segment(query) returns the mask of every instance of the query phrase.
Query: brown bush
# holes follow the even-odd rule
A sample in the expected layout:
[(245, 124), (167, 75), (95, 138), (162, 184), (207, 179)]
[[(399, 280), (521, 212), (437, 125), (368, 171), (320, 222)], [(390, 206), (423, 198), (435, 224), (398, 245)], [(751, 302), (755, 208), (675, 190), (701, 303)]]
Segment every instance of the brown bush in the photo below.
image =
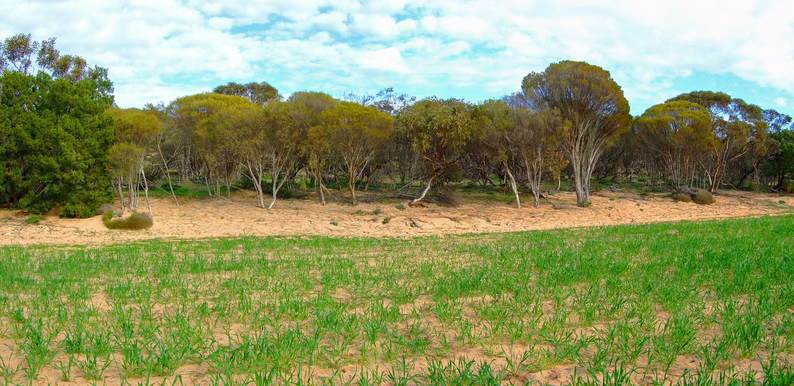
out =
[(102, 220), (106, 227), (110, 229), (136, 230), (147, 229), (153, 225), (153, 218), (147, 214), (134, 212), (126, 218), (114, 219), (112, 211), (106, 211), (102, 216)]
[(692, 201), (698, 204), (704, 205), (708, 205), (713, 204), (715, 200), (712, 194), (705, 190), (697, 190), (692, 196)]
[(678, 202), (692, 202), (692, 198), (690, 194), (683, 192), (676, 192), (671, 195), (672, 199)]

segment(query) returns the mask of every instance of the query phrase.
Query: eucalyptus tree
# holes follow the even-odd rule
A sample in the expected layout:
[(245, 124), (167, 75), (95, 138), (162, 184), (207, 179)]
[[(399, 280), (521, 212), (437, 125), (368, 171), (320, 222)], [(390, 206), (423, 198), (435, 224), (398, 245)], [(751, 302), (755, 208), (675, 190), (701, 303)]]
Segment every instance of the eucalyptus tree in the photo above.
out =
[(243, 84), (231, 82), (225, 85), (218, 86), (212, 91), (215, 93), (227, 95), (233, 95), (243, 97), (258, 105), (263, 106), (272, 101), (280, 99), (280, 96), (277, 89), (267, 82), (262, 82), (258, 83), (254, 82)]
[(508, 179), (515, 198), (517, 207), (521, 209), (521, 204), (518, 185), (512, 165), (521, 164), (516, 162), (518, 154), (515, 144), (511, 139), (510, 133), (514, 132), (516, 124), (514, 112), (508, 104), (500, 100), (487, 100), (476, 107), (477, 114), (480, 118), (484, 129), (481, 140), (475, 143), (470, 147), (476, 147), (478, 152), (484, 155), (487, 159), (497, 163), (504, 172)]
[(393, 128), (393, 117), (373, 107), (368, 107), (357, 103), (343, 102), (336, 106), (321, 113), (319, 119), (321, 123), (312, 129), (312, 138), (329, 143), (335, 153), (339, 155), (345, 168), (348, 185), (353, 205), (357, 205), (356, 185), (369, 164), (373, 161), (377, 153), (388, 140)]
[[(709, 112), (711, 117), (710, 126), (717, 140), (713, 142), (710, 150), (711, 160), (704, 166), (709, 180), (709, 191), (714, 192), (720, 187), (730, 163), (739, 159), (752, 150), (754, 146), (764, 146), (769, 143), (765, 139), (767, 135), (767, 124), (763, 118), (763, 110), (742, 100), (721, 92), (697, 91), (677, 96), (667, 101), (687, 101), (701, 105)], [(756, 147), (756, 151), (762, 150)]]
[[(133, 210), (137, 208), (138, 188), (142, 184), (144, 188), (144, 193), (148, 211), (152, 215), (151, 206), (148, 195), (148, 182), (145, 171), (145, 157), (152, 149), (157, 137), (164, 129), (163, 122), (155, 112), (131, 108), (127, 109), (112, 108), (107, 113), (112, 117), (114, 124), (115, 141), (110, 150), (111, 169), (116, 180), (117, 190), (123, 211), (126, 206)], [(126, 185), (128, 193), (126, 201), (121, 187)]]
[(427, 171), (426, 184), (420, 195), (410, 202), (414, 204), (424, 199), (435, 181), (446, 174), (452, 166), (456, 166), (463, 155), (463, 149), (468, 142), (477, 140), (483, 134), (479, 129), (472, 105), (463, 101), (455, 99), (441, 99), (432, 98), (419, 101), (407, 108), (400, 114), (399, 119), (414, 150), (422, 160)]
[[(310, 129), (320, 124), (320, 116), (323, 112), (336, 106), (340, 102), (328, 94), (316, 92), (295, 92), (284, 102), (273, 101), (266, 106), (267, 111), (265, 128), (267, 140), (265, 153), (269, 157), (270, 167), (272, 201), (267, 208), (272, 208), (275, 204), (278, 193), (283, 186), (287, 182), (307, 163), (323, 170), (326, 166), (325, 159), (319, 156), (320, 147), (308, 146)], [(321, 176), (323, 171), (316, 171)], [(306, 159), (317, 161), (312, 163)]]
[(197, 174), (202, 177), (211, 195), (220, 195), (222, 185), (230, 186), (232, 179), (236, 173), (238, 164), (236, 156), (235, 142), (226, 140), (235, 133), (219, 119), (219, 113), (233, 105), (252, 103), (243, 97), (209, 93), (180, 97), (167, 108), (173, 129), (177, 134), (175, 139), (178, 146), (183, 178)]
[(558, 111), (562, 119), (570, 123), (570, 128), (561, 139), (562, 144), (573, 170), (578, 205), (583, 206), (589, 205), (590, 181), (594, 169), (602, 153), (620, 134), (626, 130), (631, 119), (628, 103), (621, 88), (612, 78), (609, 72), (597, 66), (583, 62), (563, 61), (549, 65), (542, 73), (530, 73), (523, 79), (522, 90), (537, 108), (550, 108)]
[(636, 120), (637, 134), (641, 139), (644, 146), (664, 168), (675, 189), (679, 190), (691, 183), (702, 159), (715, 144), (716, 138), (711, 128), (711, 118), (708, 111), (699, 104), (686, 101), (671, 101), (650, 107)]

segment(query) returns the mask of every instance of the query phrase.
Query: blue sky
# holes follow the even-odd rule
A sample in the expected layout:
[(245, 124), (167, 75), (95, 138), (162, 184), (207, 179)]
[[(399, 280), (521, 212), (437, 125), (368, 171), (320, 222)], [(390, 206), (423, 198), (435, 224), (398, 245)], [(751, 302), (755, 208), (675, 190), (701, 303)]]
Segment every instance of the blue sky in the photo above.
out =
[(348, 93), (373, 93), (386, 86), (415, 96), (461, 97), (475, 102), (518, 91), (522, 77), (531, 71), (542, 71), (549, 63), (565, 59), (582, 60), (605, 67), (623, 88), (635, 114), (680, 93), (701, 89), (724, 91), (758, 105), (794, 116), (794, 5), (790, 0), (748, 1), (675, 0), (661, 1), (614, 0), (498, 1), (410, 0), (374, 1), (342, 0), (251, 0), (243, 2), (192, 0), (103, 1), (99, 0), (0, 1), (0, 26), (0, 37), (27, 31), (39, 39), (55, 36), (62, 51), (82, 55), (94, 64), (107, 67), (116, 86), (116, 102), (123, 107), (170, 101), (182, 95), (203, 92), (228, 81), (268, 81), (285, 94), (301, 90), (319, 90), (339, 97)]

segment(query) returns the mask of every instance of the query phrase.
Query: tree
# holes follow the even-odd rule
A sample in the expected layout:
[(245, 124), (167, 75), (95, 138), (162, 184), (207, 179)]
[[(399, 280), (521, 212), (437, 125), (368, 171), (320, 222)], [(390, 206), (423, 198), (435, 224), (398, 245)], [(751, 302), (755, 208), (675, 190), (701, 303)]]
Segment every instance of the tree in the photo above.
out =
[[(104, 113), (112, 104), (112, 84), (107, 77), (107, 70), (97, 67), (82, 71), (79, 77), (65, 77), (48, 70), (50, 59), (59, 55), (52, 39), (41, 44), (32, 41), (29, 35), (15, 35), (0, 44), (0, 149), (0, 204), (40, 213), (60, 206), (61, 217), (86, 217), (95, 215), (99, 205), (111, 199), (112, 193), (108, 173), (108, 153), (113, 137), (112, 121)], [(38, 72), (34, 75), (33, 55), (43, 46), (47, 47), (37, 60)]]
[(638, 135), (642, 140), (645, 146), (667, 170), (667, 174), (675, 189), (679, 190), (683, 188), (687, 181), (691, 181), (694, 177), (699, 161), (713, 146), (716, 138), (711, 128), (711, 118), (708, 111), (698, 104), (686, 101), (672, 101), (650, 107), (643, 115), (636, 120)]
[(274, 100), (278, 100), (280, 96), (277, 89), (266, 82), (241, 84), (233, 82), (228, 83), (228, 84), (216, 87), (213, 91), (215, 93), (227, 95), (231, 95), (243, 97), (258, 105), (263, 106)]
[(373, 107), (367, 107), (357, 103), (343, 102), (335, 107), (324, 111), (319, 117), (321, 124), (312, 128), (311, 138), (329, 143), (332, 148), (340, 157), (345, 167), (353, 205), (357, 205), (356, 185), (368, 165), (374, 158), (377, 152), (388, 140), (393, 127), (393, 120), (391, 116)]
[(212, 124), (227, 134), (226, 141), (229, 145), (237, 161), (242, 167), (243, 172), (251, 181), (257, 194), (257, 207), (265, 208), (263, 185), (263, 177), (268, 169), (268, 131), (266, 127), (269, 123), (265, 116), (266, 111), (261, 107), (246, 100), (242, 99), (219, 110), (211, 120)]
[(423, 161), (427, 170), (427, 178), (426, 185), (420, 195), (411, 202), (411, 205), (423, 200), (434, 182), (450, 170), (462, 157), (462, 150), (468, 141), (475, 140), (482, 134), (477, 129), (472, 105), (457, 99), (443, 99), (430, 98), (418, 102), (404, 110), (400, 115), (399, 120), (404, 126), (405, 132), (411, 142), (413, 148)]
[(773, 150), (769, 157), (762, 162), (762, 170), (774, 179), (774, 183), (775, 189), (783, 189), (787, 179), (794, 175), (794, 120), (789, 116), (778, 112), (774, 110), (765, 110), (763, 114), (771, 132), (770, 136), (774, 143)]
[(522, 89), (525, 94), (537, 108), (550, 108), (558, 110), (562, 119), (570, 122), (570, 129), (562, 139), (563, 147), (573, 169), (578, 205), (583, 206), (589, 205), (590, 179), (594, 169), (604, 149), (608, 146), (627, 128), (631, 118), (628, 104), (619, 85), (611, 77), (609, 72), (599, 67), (582, 62), (564, 61), (549, 65), (543, 73), (530, 73), (523, 79)]
[(111, 108), (107, 113), (113, 118), (115, 133), (115, 143), (110, 151), (112, 169), (117, 180), (119, 197), (123, 211), (125, 207), (125, 202), (121, 187), (126, 183), (128, 190), (128, 206), (134, 210), (137, 206), (138, 187), (142, 183), (144, 187), (144, 193), (150, 217), (152, 213), (151, 206), (148, 196), (148, 182), (145, 171), (145, 157), (154, 147), (156, 139), (164, 129), (163, 123), (158, 115), (150, 110)]
[[(328, 94), (315, 92), (297, 92), (292, 94), (286, 102), (274, 102), (267, 105), (268, 115), (268, 122), (265, 126), (267, 139), (265, 153), (269, 156), (270, 166), (272, 201), (267, 208), (272, 208), (276, 202), (278, 193), (285, 183), (295, 175), (306, 162), (307, 149), (315, 149), (306, 146), (310, 128), (319, 124), (319, 118), (323, 111), (335, 107), (339, 102)], [(318, 166), (324, 164), (316, 158)]]
[(717, 139), (711, 148), (711, 160), (705, 167), (709, 181), (709, 191), (714, 192), (719, 188), (724, 177), (725, 171), (729, 164), (743, 156), (756, 145), (762, 146), (767, 130), (767, 125), (763, 120), (763, 111), (756, 106), (748, 104), (741, 99), (733, 98), (726, 94), (707, 91), (697, 91), (677, 96), (667, 101), (689, 101), (704, 107), (711, 114), (711, 128)]
[(252, 103), (243, 97), (218, 94), (214, 93), (206, 93), (182, 97), (171, 103), (167, 110), (171, 121), (172, 129), (177, 131), (177, 140), (183, 171), (183, 178), (195, 172), (191, 169), (199, 168), (203, 169), (202, 177), (211, 195), (221, 195), (221, 185), (227, 186), (227, 193), (233, 178), (237, 172), (238, 161), (236, 157), (235, 141), (226, 141), (233, 133), (220, 117), (222, 111), (236, 105)]
[[(6, 39), (0, 45), (0, 71), (7, 70), (29, 75), (39, 72), (45, 72), (56, 78), (64, 78), (76, 81), (89, 77), (93, 71), (103, 72), (101, 68), (90, 69), (84, 58), (72, 55), (61, 55), (55, 46), (55, 37), (41, 42), (34, 41), (29, 34), (17, 34)], [(34, 53), (37, 57), (34, 63)]]

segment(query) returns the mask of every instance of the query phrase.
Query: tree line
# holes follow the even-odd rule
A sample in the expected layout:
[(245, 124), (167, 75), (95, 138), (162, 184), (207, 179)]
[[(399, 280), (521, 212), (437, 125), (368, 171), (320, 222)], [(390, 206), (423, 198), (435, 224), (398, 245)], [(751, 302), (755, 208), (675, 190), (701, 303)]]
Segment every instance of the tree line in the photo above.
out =
[(640, 116), (632, 117), (623, 91), (606, 70), (584, 62), (566, 61), (550, 64), (544, 71), (528, 73), (515, 94), (479, 103), (433, 97), (420, 100), (387, 88), (375, 95), (335, 98), (323, 92), (296, 92), (285, 98), (268, 82), (222, 85), (207, 93), (181, 97), (167, 104), (149, 105), (141, 109), (122, 109), (112, 105), (112, 86), (103, 68), (89, 69), (84, 60), (57, 52), (53, 39), (38, 43), (26, 35), (16, 35), (0, 45), (0, 88), (0, 204), (41, 212), (60, 205), (67, 216), (85, 216), (115, 195), (124, 208), (137, 209), (141, 194), (148, 205), (149, 185), (160, 184), (179, 203), (173, 187), (186, 181), (205, 185), (210, 195), (221, 196), (241, 185), (256, 191), (256, 206), (272, 209), (284, 187), (308, 180), (324, 204), (331, 186), (346, 190), (352, 204), (358, 203), (361, 189), (389, 183), (395, 191), (412, 192), (412, 205), (426, 199), (429, 193), (457, 181), (466, 180), (510, 188), (520, 208), (522, 189), (532, 192), (534, 206), (540, 205), (544, 181), (560, 186), (562, 180), (571, 181), (580, 206), (588, 206), (592, 180), (620, 181), (645, 176), (672, 192), (702, 187), (713, 192), (725, 187), (746, 187), (758, 190), (790, 190), (794, 169), (794, 138), (791, 117), (718, 92), (700, 91), (680, 95), (648, 109)]

